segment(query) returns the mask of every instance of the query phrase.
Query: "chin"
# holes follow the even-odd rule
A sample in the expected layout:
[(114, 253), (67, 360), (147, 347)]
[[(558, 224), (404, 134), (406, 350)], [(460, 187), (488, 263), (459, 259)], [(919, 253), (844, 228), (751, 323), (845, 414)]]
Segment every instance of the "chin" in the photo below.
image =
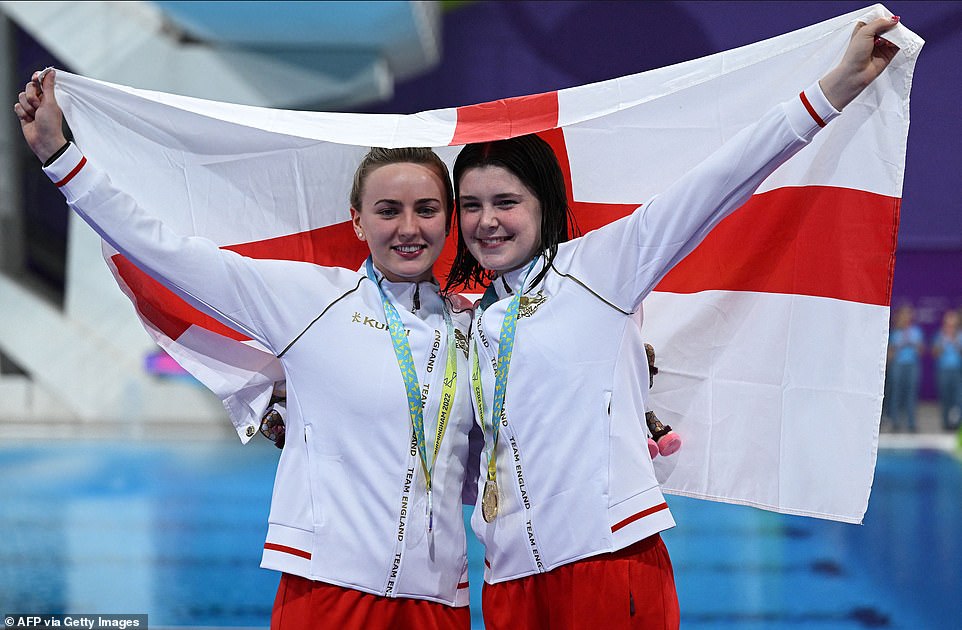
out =
[(433, 265), (426, 268), (413, 268), (400, 265), (394, 265), (389, 267), (383, 266), (378, 267), (382, 274), (391, 282), (418, 282), (429, 279), (433, 277)]
[(496, 272), (502, 274), (513, 270), (519, 267), (525, 261), (518, 262), (511, 260), (505, 260), (504, 257), (499, 256), (495, 258), (490, 258), (486, 261), (481, 261), (482, 266), (487, 270)]

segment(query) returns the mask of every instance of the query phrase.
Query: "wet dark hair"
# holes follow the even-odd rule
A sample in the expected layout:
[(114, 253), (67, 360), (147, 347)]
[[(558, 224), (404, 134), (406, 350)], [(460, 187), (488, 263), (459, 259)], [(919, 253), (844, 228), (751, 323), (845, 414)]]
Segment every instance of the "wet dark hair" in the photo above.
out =
[[(540, 241), (541, 253), (546, 259), (545, 266), (534, 279), (532, 284), (537, 284), (545, 275), (557, 252), (559, 243), (567, 241), (575, 233), (576, 227), (568, 205), (564, 178), (557, 158), (550, 146), (538, 136), (532, 134), (509, 139), (465, 145), (454, 163), (453, 174), (458, 204), (460, 208), (459, 184), (466, 171), (475, 168), (490, 166), (502, 167), (513, 174), (533, 192), (540, 203), (542, 212)], [(484, 286), (495, 276), (495, 272), (485, 271), (470, 252), (459, 229), (457, 237), (456, 255), (447, 280), (446, 291), (456, 287), (464, 288), (474, 284)]]
[(450, 230), (454, 206), (454, 193), (451, 179), (447, 166), (435, 152), (428, 148), (413, 147), (393, 148), (372, 147), (356, 169), (350, 195), (350, 204), (355, 210), (361, 211), (361, 199), (366, 181), (369, 175), (378, 168), (391, 164), (408, 163), (422, 165), (433, 171), (443, 183), (446, 198), (443, 200), (447, 227)]

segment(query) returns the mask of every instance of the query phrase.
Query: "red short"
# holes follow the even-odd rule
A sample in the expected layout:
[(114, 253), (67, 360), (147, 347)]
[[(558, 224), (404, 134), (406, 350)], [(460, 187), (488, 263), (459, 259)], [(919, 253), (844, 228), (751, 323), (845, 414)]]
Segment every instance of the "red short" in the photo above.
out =
[(582, 630), (586, 628), (612, 630), (645, 629), (677, 629), (680, 623), (679, 609), (671, 563), (667, 550), (660, 536), (656, 534), (624, 549), (564, 565), (548, 572), (495, 584), (483, 584), (482, 608), (486, 630)]
[(401, 628), (416, 628), (420, 630), (469, 630), (471, 625), (469, 607), (453, 607), (429, 601), (406, 598), (386, 598), (285, 573), (281, 578), (272, 613), (271, 630), (348, 630), (352, 629), (375, 630), (395, 630)]

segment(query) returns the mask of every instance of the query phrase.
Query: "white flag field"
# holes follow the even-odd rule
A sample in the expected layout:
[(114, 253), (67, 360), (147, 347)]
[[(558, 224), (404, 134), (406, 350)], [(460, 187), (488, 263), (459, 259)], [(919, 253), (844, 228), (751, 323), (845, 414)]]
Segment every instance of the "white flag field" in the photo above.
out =
[[(670, 457), (655, 458), (656, 470), (666, 492), (848, 522), (863, 521), (875, 470), (891, 293), (909, 117), (909, 92), (921, 39), (901, 24), (885, 36), (901, 49), (888, 69), (808, 146), (769, 177), (750, 200), (725, 220), (655, 288), (644, 304), (644, 334), (659, 356), (651, 407), (684, 439), (682, 450)], [(181, 234), (205, 236), (221, 246), (253, 257), (294, 259), (358, 269), (367, 252), (350, 229), (348, 196), (354, 170), (369, 146), (433, 146), (449, 165), (464, 143), (538, 133), (553, 146), (565, 171), (572, 208), (583, 233), (620, 217), (652, 197), (777, 103), (793, 98), (837, 64), (857, 22), (890, 13), (878, 5), (771, 39), (669, 67), (560, 91), (409, 115), (322, 113), (278, 110), (221, 103), (109, 84), (58, 72), (58, 97), (79, 146), (119, 187)], [(267, 403), (273, 381), (284, 377), (276, 358), (256, 343), (196, 311), (107, 247), (105, 258), (153, 339), (224, 402), (242, 439), (249, 439)], [(453, 253), (453, 237), (435, 270), (442, 283)]]

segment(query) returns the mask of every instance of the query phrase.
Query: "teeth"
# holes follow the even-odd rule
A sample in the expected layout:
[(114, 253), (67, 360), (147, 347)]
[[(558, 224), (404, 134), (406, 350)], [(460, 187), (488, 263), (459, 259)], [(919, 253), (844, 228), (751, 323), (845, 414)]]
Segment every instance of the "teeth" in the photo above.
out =
[(413, 253), (418, 251), (425, 246), (419, 245), (403, 245), (401, 246), (397, 246), (393, 248), (400, 252), (405, 253)]

